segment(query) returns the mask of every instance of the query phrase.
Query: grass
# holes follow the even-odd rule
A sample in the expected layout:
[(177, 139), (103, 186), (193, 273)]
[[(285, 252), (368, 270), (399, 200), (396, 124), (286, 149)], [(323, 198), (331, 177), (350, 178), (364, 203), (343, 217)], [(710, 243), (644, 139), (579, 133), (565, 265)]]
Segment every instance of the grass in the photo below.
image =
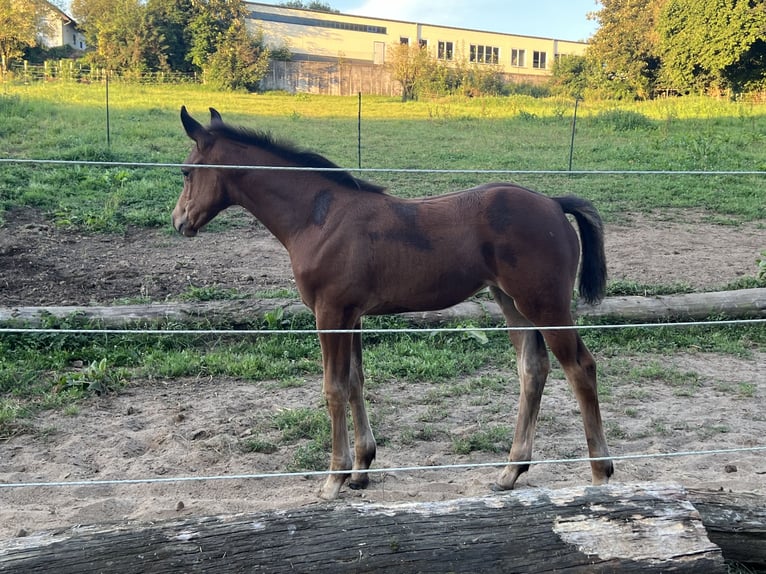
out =
[[(341, 166), (357, 166), (357, 99), (352, 97), (233, 94), (214, 93), (197, 86), (137, 86), (120, 83), (110, 91), (110, 148), (106, 144), (104, 96), (102, 85), (47, 84), (3, 85), (0, 97), (0, 157), (102, 161), (180, 163), (190, 148), (177, 116), (181, 104), (186, 104), (195, 116), (206, 122), (207, 107), (214, 104), (229, 122), (272, 132), (326, 155)], [(362, 109), (362, 167), (383, 169), (566, 170), (568, 166), (573, 104), (566, 101), (515, 96), (508, 98), (453, 98), (436, 102), (399, 102), (397, 98), (365, 97)], [(611, 104), (583, 102), (578, 111), (573, 166), (575, 170), (766, 170), (766, 161), (760, 153), (766, 131), (764, 108), (750, 104), (686, 98), (630, 104), (617, 109)], [(435, 194), (503, 177), (551, 194), (577, 193), (594, 200), (607, 219), (618, 220), (625, 211), (697, 208), (733, 223), (766, 219), (766, 209), (760, 193), (761, 175), (681, 175), (453, 174), (377, 172), (366, 176), (390, 186), (393, 193), (409, 197)], [(0, 164), (0, 213), (16, 205), (34, 206), (51, 214), (60, 225), (100, 232), (117, 232), (128, 226), (164, 227), (181, 187), (179, 169), (118, 166)]]

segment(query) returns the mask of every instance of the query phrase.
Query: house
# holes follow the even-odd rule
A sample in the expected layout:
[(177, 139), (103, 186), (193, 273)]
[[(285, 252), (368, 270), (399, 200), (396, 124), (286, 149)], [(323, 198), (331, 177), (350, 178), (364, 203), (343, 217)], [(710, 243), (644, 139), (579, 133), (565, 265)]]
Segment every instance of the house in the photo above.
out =
[(266, 45), (272, 48), (286, 48), (293, 54), (293, 59), (326, 62), (345, 62), (376, 65), (385, 64), (389, 47), (398, 44), (420, 45), (426, 47), (433, 57), (446, 63), (461, 62), (479, 65), (492, 65), (498, 71), (517, 80), (538, 81), (550, 75), (553, 62), (563, 55), (583, 55), (587, 43), (529, 36), (516, 35), (395, 20), (283, 7), (255, 2), (245, 1), (251, 29), (262, 32)]
[(59, 8), (53, 4), (48, 3), (48, 13), (45, 18), (45, 24), (39, 38), (39, 44), (45, 48), (64, 47), (68, 46), (79, 51), (84, 51), (86, 48), (85, 36), (79, 29), (76, 22)]

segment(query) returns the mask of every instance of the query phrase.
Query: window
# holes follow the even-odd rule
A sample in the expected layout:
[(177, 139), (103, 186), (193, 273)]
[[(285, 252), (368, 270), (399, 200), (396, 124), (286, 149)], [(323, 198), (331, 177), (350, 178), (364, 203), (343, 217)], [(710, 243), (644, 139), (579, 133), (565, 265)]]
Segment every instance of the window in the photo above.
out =
[(382, 26), (374, 26), (364, 24), (305, 17), (276, 14), (254, 10), (250, 10), (248, 17), (252, 19), (266, 21), (315, 27), (330, 28), (378, 34), (387, 34), (387, 28)]
[(534, 51), (533, 54), (533, 68), (542, 69), (546, 69), (546, 52)]
[(525, 67), (525, 50), (519, 49), (511, 49), (511, 65), (515, 67)]
[(469, 57), (470, 62), (478, 63), (497, 64), (499, 61), (499, 48), (490, 46), (476, 45), (470, 44)]
[(405, 37), (400, 37), (400, 44), (403, 45), (409, 45), (409, 38)]
[(453, 60), (454, 55), (453, 42), (438, 41), (438, 47), (437, 58), (443, 60)]
[(428, 44), (427, 40), (424, 39), (420, 39), (418, 43), (420, 48), (427, 48)]

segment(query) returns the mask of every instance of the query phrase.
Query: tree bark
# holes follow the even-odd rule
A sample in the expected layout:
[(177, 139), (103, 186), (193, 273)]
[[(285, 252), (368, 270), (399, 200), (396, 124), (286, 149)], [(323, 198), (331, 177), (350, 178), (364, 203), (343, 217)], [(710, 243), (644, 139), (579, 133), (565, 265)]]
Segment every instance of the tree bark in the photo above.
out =
[[(244, 327), (263, 322), (268, 313), (281, 309), (286, 316), (310, 312), (301, 304), (291, 300), (274, 299), (270, 300), (242, 300), (195, 303), (157, 303), (145, 305), (20, 307), (0, 308), (0, 324), (13, 324), (34, 327), (45, 325), (51, 318), (62, 319), (77, 317), (89, 322), (97, 322), (106, 327), (122, 327), (127, 325), (155, 323), (163, 321), (182, 324), (224, 325), (234, 327)], [(724, 316), (730, 318), (766, 318), (766, 288), (732, 291), (649, 297), (609, 297), (597, 306), (578, 304), (575, 309), (576, 316), (632, 321), (687, 320), (700, 320), (715, 316)], [(441, 311), (402, 314), (414, 323), (424, 325), (437, 325), (456, 320), (481, 320), (488, 319), (502, 323), (502, 313), (494, 301), (470, 300)]]

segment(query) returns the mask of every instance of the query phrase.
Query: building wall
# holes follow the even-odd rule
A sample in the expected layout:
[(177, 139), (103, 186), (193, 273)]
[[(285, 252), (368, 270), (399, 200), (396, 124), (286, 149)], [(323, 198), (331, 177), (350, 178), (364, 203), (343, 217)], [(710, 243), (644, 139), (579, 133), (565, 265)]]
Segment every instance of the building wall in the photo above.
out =
[(249, 15), (249, 24), (254, 31), (263, 31), (265, 43), (272, 48), (288, 48), (296, 59), (322, 61), (348, 61), (380, 65), (386, 63), (386, 54), (391, 46), (403, 42), (426, 45), (432, 56), (446, 62), (455, 61), (478, 64), (495, 64), (501, 72), (529, 77), (544, 77), (549, 75), (555, 58), (561, 55), (582, 55), (586, 49), (585, 43), (537, 37), (505, 34), (401, 21), (287, 8), (253, 2), (246, 2)]
[(85, 38), (76, 25), (74, 21), (56, 7), (50, 4), (50, 9), (46, 21), (45, 32), (40, 38), (40, 43), (47, 48), (69, 46), (80, 51), (84, 51), (86, 47)]

